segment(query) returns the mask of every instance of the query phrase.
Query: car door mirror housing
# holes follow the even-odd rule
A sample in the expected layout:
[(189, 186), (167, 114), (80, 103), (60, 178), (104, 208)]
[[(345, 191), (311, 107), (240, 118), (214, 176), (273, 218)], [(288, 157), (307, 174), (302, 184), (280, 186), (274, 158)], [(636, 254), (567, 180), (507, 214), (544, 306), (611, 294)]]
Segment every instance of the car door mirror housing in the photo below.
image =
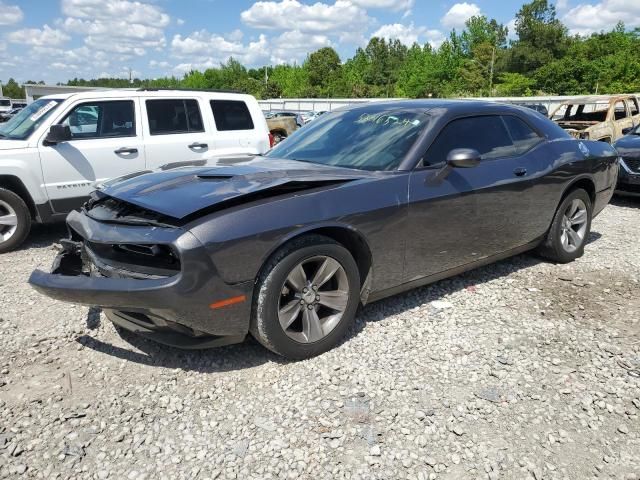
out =
[(463, 148), (458, 148), (460, 149), (455, 149), (449, 152), (447, 156), (447, 165), (456, 168), (469, 168), (477, 166), (480, 162), (481, 158), (480, 154), (477, 150), (473, 149)]
[(72, 138), (70, 127), (66, 125), (51, 125), (50, 129), (45, 139), (45, 143), (48, 145), (53, 145), (58, 144), (64, 142), (70, 141)]

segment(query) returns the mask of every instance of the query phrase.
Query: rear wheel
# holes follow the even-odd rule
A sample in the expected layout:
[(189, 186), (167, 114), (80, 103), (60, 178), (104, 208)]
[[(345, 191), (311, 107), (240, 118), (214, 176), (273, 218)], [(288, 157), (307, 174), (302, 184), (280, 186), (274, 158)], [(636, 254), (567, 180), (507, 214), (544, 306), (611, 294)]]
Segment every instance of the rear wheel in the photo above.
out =
[(586, 242), (590, 232), (592, 216), (592, 207), (591, 200), (587, 192), (582, 189), (576, 189), (568, 194), (561, 203), (556, 213), (546, 238), (542, 245), (538, 248), (538, 252), (546, 258), (559, 263), (568, 263), (583, 255)]
[(29, 232), (31, 227), (31, 216), (28, 208), (23, 199), (12, 191), (0, 188), (0, 253), (4, 253), (13, 250), (23, 243)]
[(359, 301), (360, 280), (357, 265), (349, 252), (341, 245), (326, 237), (311, 235), (293, 241), (277, 253), (265, 266), (259, 280), (252, 318), (251, 332), (255, 338), (267, 348), (287, 358), (302, 359), (314, 356), (333, 348), (340, 340), (353, 322)]

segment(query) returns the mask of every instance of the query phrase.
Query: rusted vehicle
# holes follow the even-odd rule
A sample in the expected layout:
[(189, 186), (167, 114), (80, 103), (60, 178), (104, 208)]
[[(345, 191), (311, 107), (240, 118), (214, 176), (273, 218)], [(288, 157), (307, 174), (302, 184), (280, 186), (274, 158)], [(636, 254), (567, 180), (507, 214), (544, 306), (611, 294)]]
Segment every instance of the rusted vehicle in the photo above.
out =
[(266, 118), (269, 131), (273, 138), (274, 145), (279, 143), (298, 129), (298, 126), (294, 117), (277, 117), (273, 116)]
[(604, 96), (579, 98), (563, 102), (551, 113), (550, 118), (575, 138), (600, 141), (611, 143), (619, 139), (631, 130), (635, 125), (640, 124), (640, 110), (638, 99), (632, 95), (619, 95), (615, 96)]

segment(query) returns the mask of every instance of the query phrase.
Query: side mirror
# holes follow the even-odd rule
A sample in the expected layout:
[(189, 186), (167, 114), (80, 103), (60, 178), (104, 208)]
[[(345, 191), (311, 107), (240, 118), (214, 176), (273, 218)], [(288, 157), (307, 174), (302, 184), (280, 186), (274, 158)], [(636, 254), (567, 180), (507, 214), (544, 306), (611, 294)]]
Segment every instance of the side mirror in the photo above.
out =
[(477, 166), (480, 163), (481, 157), (478, 151), (474, 149), (461, 148), (455, 149), (450, 152), (447, 157), (447, 165), (456, 168), (469, 168)]
[(46, 144), (52, 145), (68, 141), (70, 141), (72, 138), (70, 127), (66, 125), (51, 125), (50, 129), (45, 139)]

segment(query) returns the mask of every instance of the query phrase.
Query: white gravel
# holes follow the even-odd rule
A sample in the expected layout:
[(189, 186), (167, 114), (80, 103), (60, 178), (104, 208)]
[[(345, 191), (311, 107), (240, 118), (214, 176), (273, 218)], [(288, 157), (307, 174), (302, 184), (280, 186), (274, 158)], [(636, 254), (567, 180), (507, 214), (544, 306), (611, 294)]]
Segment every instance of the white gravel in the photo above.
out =
[(87, 479), (334, 479), (527, 479), (640, 478), (640, 202), (617, 200), (594, 221), (592, 238), (584, 257), (571, 265), (552, 265), (527, 254), (363, 308), (348, 340), (335, 350), (312, 360), (288, 364), (253, 342), (204, 352), (181, 352), (117, 332), (98, 312), (53, 301), (32, 291), (25, 282), (33, 267), (48, 268), (55, 253), (51, 244), (65, 233), (63, 226), (37, 228), (26, 249), (0, 256), (0, 478)]

